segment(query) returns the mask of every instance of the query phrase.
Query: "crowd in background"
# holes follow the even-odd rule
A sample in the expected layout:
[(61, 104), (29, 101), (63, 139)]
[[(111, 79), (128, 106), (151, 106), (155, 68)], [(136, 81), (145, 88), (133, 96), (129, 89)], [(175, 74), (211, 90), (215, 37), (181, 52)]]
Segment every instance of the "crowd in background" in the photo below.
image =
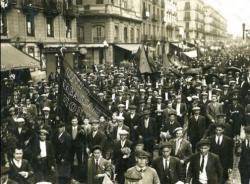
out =
[[(188, 183), (192, 179), (193, 183), (216, 184), (227, 182), (234, 168), (234, 154), (240, 157), (239, 168), (242, 184), (249, 184), (250, 172), (250, 64), (250, 56), (241, 49), (234, 48), (233, 52), (224, 52), (210, 53), (196, 61), (187, 63), (188, 69), (201, 67), (199, 72), (189, 72), (185, 69), (174, 67), (167, 70), (161, 68), (158, 77), (151, 77), (147, 74), (138, 75), (138, 70), (132, 65), (118, 67), (114, 66), (95, 66), (91, 72), (78, 74), (86, 84), (112, 114), (109, 118), (101, 115), (98, 119), (94, 119), (87, 114), (77, 117), (71, 114), (60, 114), (58, 105), (59, 89), (59, 75), (51, 74), (49, 78), (38, 82), (30, 81), (26, 84), (16, 84), (12, 78), (2, 78), (1, 107), (1, 163), (3, 174), (5, 170), (10, 179), (14, 183), (34, 183), (42, 181), (49, 181), (55, 183), (85, 182), (89, 184), (107, 183), (111, 180), (120, 184), (127, 183), (141, 183), (145, 184), (158, 183)], [(205, 158), (209, 151), (210, 156)], [(204, 167), (209, 169), (203, 171)]]

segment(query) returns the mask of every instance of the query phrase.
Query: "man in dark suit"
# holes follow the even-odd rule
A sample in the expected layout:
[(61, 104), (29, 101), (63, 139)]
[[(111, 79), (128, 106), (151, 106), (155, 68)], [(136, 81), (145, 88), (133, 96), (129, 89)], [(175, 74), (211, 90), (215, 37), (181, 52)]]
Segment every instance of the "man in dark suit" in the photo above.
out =
[(50, 141), (46, 140), (46, 135), (47, 137), (48, 133), (45, 129), (41, 129), (39, 133), (39, 139), (35, 140), (32, 146), (31, 151), (32, 149), (33, 164), (33, 168), (34, 168), (36, 172), (35, 171), (36, 182), (47, 181), (51, 181), (51, 178), (48, 177), (51, 175), (51, 171), (54, 171), (55, 168), (54, 151), (52, 144)]
[(249, 184), (250, 182), (250, 147), (250, 126), (248, 126), (244, 127), (246, 135), (245, 140), (242, 140), (244, 141), (238, 143), (236, 147), (236, 152), (238, 156), (240, 156), (239, 166), (238, 164), (238, 166), (241, 178), (241, 183), (244, 184)]
[(182, 126), (184, 125), (184, 121), (187, 113), (187, 105), (184, 103), (182, 103), (181, 95), (177, 95), (176, 97), (176, 101), (173, 105), (173, 107), (176, 111), (177, 119), (178, 121), (181, 125)]
[[(114, 163), (116, 167), (117, 175), (117, 179), (119, 183), (124, 183), (124, 176), (123, 176), (125, 171), (132, 165), (132, 158), (124, 157), (125, 155), (124, 153), (129, 150), (130, 150), (131, 153), (132, 146), (132, 142), (127, 138), (129, 133), (129, 132), (125, 130), (121, 130), (120, 133), (120, 141), (115, 141), (114, 146), (114, 153), (113, 157)], [(131, 163), (125, 163), (123, 162), (127, 160), (127, 161)], [(127, 156), (128, 156), (131, 154), (129, 153)], [(122, 172), (123, 170), (123, 174)]]
[(190, 163), (187, 176), (186, 183), (190, 183), (191, 179), (193, 184), (204, 184), (202, 183), (211, 184), (220, 184), (222, 180), (223, 172), (223, 171), (219, 157), (215, 154), (209, 152), (210, 148), (210, 141), (206, 139), (203, 139), (197, 144), (197, 148), (199, 149), (199, 152), (191, 156), (190, 161)]
[(19, 142), (20, 146), (22, 146), (24, 148), (26, 147), (28, 138), (28, 130), (25, 125), (25, 119), (23, 118), (17, 118), (16, 121), (17, 125), (18, 126), (13, 128), (13, 132), (12, 132), (13, 134)]
[(172, 146), (174, 146), (170, 143), (165, 143), (161, 146), (161, 150), (162, 156), (159, 157), (154, 160), (152, 165), (155, 170), (156, 170), (159, 177), (161, 183), (165, 184), (166, 183), (170, 184), (174, 184), (179, 181), (181, 181), (181, 164), (179, 159), (170, 155), (172, 150)]
[(200, 107), (193, 107), (193, 114), (190, 119), (188, 125), (187, 134), (192, 145), (192, 149), (194, 153), (195, 151), (196, 145), (204, 135), (206, 128), (206, 121), (204, 116), (200, 115)]
[[(84, 144), (84, 133), (80, 125), (78, 125), (78, 121), (77, 117), (73, 117), (71, 121), (71, 125), (68, 131), (70, 135), (72, 140), (70, 152), (71, 152), (70, 161), (71, 159), (71, 166), (78, 166), (75, 168), (77, 168), (75, 172), (72, 170), (74, 172), (74, 176), (78, 177), (77, 174), (78, 176), (77, 172), (82, 165), (83, 148)], [(77, 163), (74, 162), (75, 160), (75, 156), (76, 156)]]
[(71, 150), (70, 152), (71, 146), (71, 142), (72, 140), (68, 132), (66, 132), (64, 123), (63, 122), (59, 122), (58, 127), (58, 133), (55, 135), (54, 140), (55, 156), (57, 167), (58, 176), (58, 180), (60, 184), (69, 184), (70, 180), (71, 171), (70, 156)]
[(174, 130), (179, 127), (181, 126), (177, 120), (176, 117), (176, 112), (175, 110), (171, 110), (168, 112), (169, 118), (164, 124), (161, 129), (161, 131), (160, 136), (163, 141), (168, 140), (169, 140), (174, 137)]
[(107, 139), (105, 134), (100, 131), (99, 128), (99, 121), (94, 119), (95, 120), (91, 120), (91, 132), (87, 137), (87, 146), (86, 144), (87, 153), (90, 154), (90, 150), (92, 150), (92, 149), (95, 145), (99, 145), (103, 148), (104, 148), (106, 140)]
[(91, 152), (94, 154), (88, 159), (87, 174), (87, 183), (90, 184), (102, 184), (103, 179), (105, 176), (106, 175), (109, 177), (111, 177), (111, 165), (107, 160), (102, 157), (102, 148), (100, 145), (96, 145), (92, 148)]
[(216, 134), (210, 137), (211, 146), (210, 150), (211, 152), (216, 154), (219, 156), (223, 169), (223, 181), (222, 183), (226, 182), (228, 179), (228, 174), (232, 172), (233, 166), (233, 140), (229, 137), (225, 135), (224, 134), (224, 124), (220, 123), (218, 123), (217, 125), (216, 123), (216, 128), (215, 130)]
[(154, 143), (156, 139), (156, 126), (155, 121), (154, 119), (150, 117), (150, 112), (151, 111), (147, 110), (144, 112), (144, 116), (140, 122), (137, 130), (138, 130), (139, 139), (140, 138), (142, 138), (145, 146), (145, 150), (151, 152), (153, 151)]
[(179, 158), (182, 165), (181, 166), (181, 180), (182, 178), (183, 182), (186, 177), (186, 168), (188, 160), (192, 153), (191, 143), (183, 137), (183, 128), (181, 127), (179, 127), (174, 130), (175, 138), (174, 138), (169, 141), (173, 146), (171, 155), (175, 156), (175, 157)]
[(136, 106), (134, 105), (130, 105), (129, 109), (129, 113), (125, 115), (125, 117), (124, 124), (129, 127), (130, 131), (131, 131), (130, 134), (130, 138), (132, 141), (136, 141), (135, 140), (137, 136), (136, 133), (137, 127), (138, 129), (138, 124), (139, 116), (136, 112)]

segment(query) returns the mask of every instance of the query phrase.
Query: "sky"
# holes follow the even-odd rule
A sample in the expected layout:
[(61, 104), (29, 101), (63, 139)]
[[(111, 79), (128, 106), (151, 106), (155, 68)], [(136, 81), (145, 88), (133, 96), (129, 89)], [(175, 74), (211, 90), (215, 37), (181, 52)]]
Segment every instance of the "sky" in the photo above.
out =
[(230, 33), (234, 35), (235, 36), (241, 36), (242, 34), (242, 23), (245, 23), (248, 29), (250, 29), (250, 0), (204, 0), (204, 2), (205, 2), (213, 7), (217, 10), (226, 18), (227, 22), (227, 27), (228, 33)]

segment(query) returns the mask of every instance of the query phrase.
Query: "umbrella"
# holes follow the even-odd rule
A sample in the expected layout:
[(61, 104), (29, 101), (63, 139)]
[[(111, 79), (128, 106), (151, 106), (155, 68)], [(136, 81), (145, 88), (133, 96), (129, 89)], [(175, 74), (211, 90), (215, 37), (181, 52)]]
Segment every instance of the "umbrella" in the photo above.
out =
[(226, 70), (226, 72), (232, 71), (235, 72), (241, 72), (241, 69), (233, 66), (232, 67), (228, 67)]

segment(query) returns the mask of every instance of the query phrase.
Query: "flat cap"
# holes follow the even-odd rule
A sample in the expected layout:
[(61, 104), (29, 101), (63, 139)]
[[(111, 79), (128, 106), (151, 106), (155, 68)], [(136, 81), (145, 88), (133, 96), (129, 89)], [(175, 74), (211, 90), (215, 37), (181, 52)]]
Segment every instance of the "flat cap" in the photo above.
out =
[(134, 105), (130, 105), (129, 109), (134, 110), (136, 109), (136, 106)]
[(210, 141), (207, 139), (201, 139), (197, 144), (197, 146), (198, 148), (202, 146), (210, 146)]
[(225, 124), (223, 123), (217, 123), (216, 122), (215, 127), (220, 127), (224, 129), (225, 128)]
[(91, 122), (89, 123), (94, 124), (99, 124), (99, 121), (97, 119), (93, 119), (89, 121)]
[(48, 131), (44, 129), (40, 129), (39, 133), (40, 131), (40, 134), (48, 134)]
[(119, 133), (121, 135), (128, 135), (130, 133), (126, 130), (122, 129)]
[(23, 118), (18, 118), (17, 117), (16, 122), (25, 122), (25, 119)]
[(99, 145), (94, 145), (91, 151), (94, 152), (95, 150), (99, 150), (102, 151), (102, 147)]
[(123, 104), (119, 104), (118, 107), (123, 107), (124, 109), (125, 105)]
[(196, 106), (192, 108), (193, 111), (197, 111), (200, 110), (200, 107)]
[(176, 110), (170, 110), (169, 113), (169, 115), (177, 115), (177, 114)]
[(46, 111), (50, 111), (50, 108), (49, 107), (45, 107), (41, 110)]
[(143, 150), (138, 150), (140, 151), (136, 151), (135, 156), (139, 158), (149, 158), (150, 156), (151, 155), (147, 152)]
[(178, 127), (174, 129), (173, 132), (173, 133), (177, 133), (176, 132), (181, 130), (182, 132), (183, 128), (182, 127)]
[(165, 142), (161, 144), (160, 147), (162, 149), (167, 148), (171, 148), (172, 149), (173, 148), (173, 144), (169, 142)]

